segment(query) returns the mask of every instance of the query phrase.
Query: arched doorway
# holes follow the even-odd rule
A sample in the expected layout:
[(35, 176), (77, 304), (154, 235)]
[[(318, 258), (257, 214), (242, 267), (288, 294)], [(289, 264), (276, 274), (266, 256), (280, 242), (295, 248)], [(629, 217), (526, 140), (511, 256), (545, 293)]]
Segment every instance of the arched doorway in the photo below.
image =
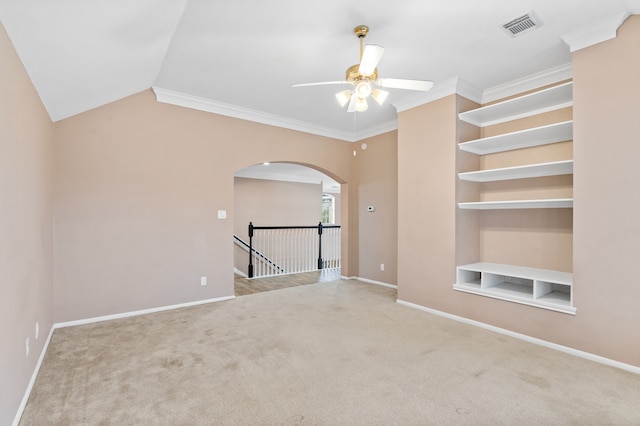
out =
[[(272, 162), (253, 165), (234, 172), (234, 271), (237, 275), (278, 275), (281, 279), (278, 285), (285, 285), (295, 280), (310, 284), (314, 275), (304, 274), (313, 270), (321, 270), (322, 274), (317, 275), (321, 282), (340, 278), (340, 264), (342, 204), (341, 183), (324, 172), (307, 165), (285, 162)], [(251, 222), (256, 228), (255, 236), (271, 234), (281, 246), (268, 248), (278, 253), (279, 262), (272, 262), (270, 255), (256, 259), (255, 252), (252, 259), (262, 268), (260, 273), (256, 265), (247, 266), (249, 251), (246, 243), (250, 232), (247, 225)], [(319, 242), (322, 261), (318, 260), (317, 269), (310, 261), (312, 255), (319, 253), (315, 240)], [(281, 229), (258, 230), (257, 227), (272, 227)], [(237, 291), (235, 295), (248, 294)], [(254, 236), (254, 250), (257, 244)], [(287, 256), (287, 252), (296, 254)], [(316, 244), (315, 248), (308, 245)]]

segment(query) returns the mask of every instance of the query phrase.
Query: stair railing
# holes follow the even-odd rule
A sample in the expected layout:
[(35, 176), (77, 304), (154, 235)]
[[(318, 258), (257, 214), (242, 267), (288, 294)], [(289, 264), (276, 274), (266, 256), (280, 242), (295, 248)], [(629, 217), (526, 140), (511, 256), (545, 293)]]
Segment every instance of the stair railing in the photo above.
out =
[[(285, 272), (270, 259), (260, 252), (254, 249), (253, 251), (258, 259), (266, 264), (271, 265), (269, 266), (279, 273), (283, 273)], [(249, 252), (252, 247), (234, 233), (234, 239), (236, 243), (248, 252)]]
[(340, 268), (340, 226), (319, 224), (315, 226), (254, 226), (251, 221), (248, 228), (249, 244), (248, 278), (302, 272), (306, 272), (328, 268)]

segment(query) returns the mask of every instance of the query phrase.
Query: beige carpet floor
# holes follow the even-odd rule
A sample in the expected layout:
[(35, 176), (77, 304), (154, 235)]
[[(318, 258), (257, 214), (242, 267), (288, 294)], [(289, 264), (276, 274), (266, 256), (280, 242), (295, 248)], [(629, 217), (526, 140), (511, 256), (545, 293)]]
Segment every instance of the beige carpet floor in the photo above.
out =
[(20, 424), (25, 425), (458, 425), (640, 425), (640, 376), (395, 304), (395, 290), (354, 281), (336, 281), (294, 287), (239, 297), (234, 300), (129, 318), (56, 330)]
[(234, 278), (234, 287), (235, 295), (239, 296), (280, 289), (323, 282), (334, 281), (340, 279), (340, 269), (324, 269), (322, 270), (291, 274), (280, 275), (261, 278), (254, 278), (250, 279), (237, 275)]

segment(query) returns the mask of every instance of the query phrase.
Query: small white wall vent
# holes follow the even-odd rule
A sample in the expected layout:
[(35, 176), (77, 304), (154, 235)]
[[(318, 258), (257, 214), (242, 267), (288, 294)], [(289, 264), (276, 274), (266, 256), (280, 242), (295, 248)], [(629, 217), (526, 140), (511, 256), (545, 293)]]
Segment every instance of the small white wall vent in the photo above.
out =
[(507, 33), (513, 37), (532, 31), (543, 24), (533, 11), (532, 11), (524, 15), (514, 19), (502, 25), (503, 28)]

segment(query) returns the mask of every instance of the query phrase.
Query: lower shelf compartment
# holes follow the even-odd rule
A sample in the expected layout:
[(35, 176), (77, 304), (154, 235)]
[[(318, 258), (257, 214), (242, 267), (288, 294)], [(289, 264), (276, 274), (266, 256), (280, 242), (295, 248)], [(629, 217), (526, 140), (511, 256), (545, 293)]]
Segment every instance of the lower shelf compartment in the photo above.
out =
[(572, 303), (573, 278), (571, 273), (481, 262), (457, 267), (455, 290), (542, 308), (564, 313), (575, 314), (576, 310)]

